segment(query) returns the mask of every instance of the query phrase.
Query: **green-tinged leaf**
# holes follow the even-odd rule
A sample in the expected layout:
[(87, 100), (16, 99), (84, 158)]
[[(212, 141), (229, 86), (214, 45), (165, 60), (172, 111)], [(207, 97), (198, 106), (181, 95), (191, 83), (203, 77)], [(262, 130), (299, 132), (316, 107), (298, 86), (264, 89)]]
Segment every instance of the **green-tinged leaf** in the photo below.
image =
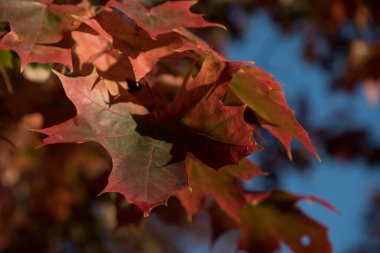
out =
[(143, 115), (148, 112), (145, 108), (132, 102), (117, 103), (109, 107), (107, 89), (102, 84), (96, 84), (98, 75), (94, 73), (86, 77), (71, 78), (58, 74), (67, 95), (74, 104), (77, 110), (77, 116), (63, 123), (37, 131), (49, 135), (44, 140), (44, 144), (75, 142), (79, 143), (93, 141), (100, 143), (111, 155), (113, 166), (104, 192), (119, 192), (130, 202), (136, 204), (142, 211), (148, 211), (158, 205), (165, 203), (171, 194), (181, 189), (187, 185), (187, 176), (182, 162), (172, 162), (173, 157), (170, 153), (172, 144), (139, 134), (136, 130), (136, 123), (132, 115)]

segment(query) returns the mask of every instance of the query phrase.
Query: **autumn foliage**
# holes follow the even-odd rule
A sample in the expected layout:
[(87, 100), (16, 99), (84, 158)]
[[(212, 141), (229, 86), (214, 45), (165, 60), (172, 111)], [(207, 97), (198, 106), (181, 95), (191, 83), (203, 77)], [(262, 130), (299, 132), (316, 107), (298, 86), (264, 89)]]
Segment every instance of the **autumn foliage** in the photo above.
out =
[[(296, 195), (279, 190), (264, 192), (247, 191), (241, 182), (267, 174), (250, 161), (248, 156), (262, 149), (253, 136), (259, 127), (265, 128), (282, 143), (291, 160), (291, 140), (297, 139), (319, 159), (304, 128), (296, 120), (294, 112), (288, 107), (281, 86), (270, 74), (248, 62), (231, 62), (213, 50), (188, 28), (218, 27), (224, 29), (221, 25), (208, 22), (200, 15), (191, 12), (190, 7), (195, 3), (190, 1), (171, 1), (149, 8), (134, 0), (109, 1), (103, 6), (93, 6), (87, 0), (77, 4), (60, 5), (42, 1), (0, 1), (0, 21), (9, 23), (9, 31), (2, 31), (0, 45), (4, 53), (15, 52), (19, 58), (22, 70), (30, 63), (47, 63), (60, 81), (68, 98), (75, 105), (76, 115), (62, 123), (33, 131), (46, 134), (42, 144), (97, 142), (111, 155), (112, 163), (107, 184), (101, 193), (115, 192), (121, 194), (129, 204), (135, 204), (146, 217), (159, 205), (167, 204), (170, 197), (177, 198), (183, 207), (168, 205), (167, 210), (171, 208), (184, 209), (191, 224), (177, 231), (172, 225), (166, 226), (155, 217), (150, 217), (140, 232), (146, 230), (146, 236), (153, 231), (164, 237), (177, 237), (207, 231), (209, 252), (238, 252), (275, 252), (283, 242), (295, 252), (331, 253), (331, 246), (327, 237), (327, 229), (304, 214), (297, 205), (297, 201), (306, 200), (319, 203), (331, 210), (336, 210), (327, 203), (314, 197)], [(165, 252), (186, 252), (178, 242), (172, 242), (172, 249), (167, 248)], [(219, 239), (212, 243), (212, 227), (209, 215), (218, 231)], [(227, 251), (223, 244), (230, 245)]]

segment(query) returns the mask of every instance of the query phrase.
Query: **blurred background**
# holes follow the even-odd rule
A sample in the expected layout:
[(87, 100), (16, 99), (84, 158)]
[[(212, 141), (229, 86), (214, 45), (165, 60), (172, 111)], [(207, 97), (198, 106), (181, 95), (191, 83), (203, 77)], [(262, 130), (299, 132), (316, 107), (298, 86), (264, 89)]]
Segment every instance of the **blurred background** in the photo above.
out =
[[(297, 118), (308, 132), (322, 160), (320, 163), (298, 143), (293, 143), (293, 162), (289, 161), (283, 147), (267, 132), (260, 130), (255, 137), (264, 148), (266, 152), (256, 153), (251, 158), (264, 170), (270, 172), (269, 176), (255, 179), (245, 187), (255, 190), (279, 188), (295, 193), (311, 195), (323, 198), (340, 210), (342, 215), (337, 215), (318, 206), (302, 202), (302, 208), (310, 215), (330, 229), (329, 235), (336, 253), (380, 253), (380, 2), (375, 0), (201, 0), (193, 8), (194, 12), (204, 13), (208, 20), (221, 23), (228, 27), (228, 32), (218, 29), (203, 29), (194, 31), (229, 58), (238, 61), (252, 60), (282, 83), (289, 105), (296, 113)], [(45, 67), (40, 65), (29, 65), (20, 76), (16, 56), (6, 51), (0, 52), (0, 252), (23, 252), (32, 246), (38, 252), (146, 252), (155, 247), (155, 234), (144, 233), (144, 227), (138, 225), (142, 217), (138, 210), (124, 202), (118, 195), (97, 195), (105, 185), (111, 163), (107, 152), (97, 144), (62, 144), (36, 148), (41, 142), (41, 136), (29, 130), (53, 125), (74, 116), (75, 109), (65, 96), (61, 86)], [(112, 232), (117, 225), (129, 224), (125, 227), (130, 241), (125, 243), (127, 236)], [(174, 218), (170, 215), (157, 208), (156, 212), (169, 222)], [(151, 6), (163, 2), (144, 0), (144, 4)], [(0, 25), (0, 37), (7, 28)], [(54, 1), (74, 4), (80, 1)], [(107, 1), (92, 1), (93, 4), (101, 4)], [(143, 238), (144, 244), (132, 238)], [(174, 199), (170, 205), (180, 205)], [(290, 252), (284, 246), (281, 252)]]

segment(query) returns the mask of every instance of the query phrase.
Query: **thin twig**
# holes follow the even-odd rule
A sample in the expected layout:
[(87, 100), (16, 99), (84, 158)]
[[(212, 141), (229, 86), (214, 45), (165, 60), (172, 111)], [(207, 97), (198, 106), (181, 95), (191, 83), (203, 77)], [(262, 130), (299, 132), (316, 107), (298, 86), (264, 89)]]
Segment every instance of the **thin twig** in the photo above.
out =
[(0, 73), (2, 76), (6, 85), (7, 89), (10, 94), (13, 94), (13, 88), (8, 75), (4, 67), (2, 66), (0, 66)]

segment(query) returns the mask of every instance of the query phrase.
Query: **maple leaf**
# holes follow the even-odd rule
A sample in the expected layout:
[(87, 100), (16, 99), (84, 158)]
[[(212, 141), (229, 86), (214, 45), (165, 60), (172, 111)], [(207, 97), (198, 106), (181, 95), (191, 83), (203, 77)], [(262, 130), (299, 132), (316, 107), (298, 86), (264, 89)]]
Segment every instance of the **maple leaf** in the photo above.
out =
[(304, 214), (296, 205), (299, 200), (306, 200), (312, 202), (316, 202), (333, 211), (337, 210), (326, 202), (314, 197), (295, 195), (285, 192), (277, 190), (273, 191), (248, 195), (247, 199), (250, 203), (243, 208), (240, 213), (243, 248), (249, 249), (253, 252), (267, 253), (271, 253), (279, 249), (281, 241), (285, 243), (295, 252), (304, 252), (317, 253), (324, 252), (328, 253), (332, 252), (332, 248), (327, 236), (327, 229), (322, 225), (313, 220)]
[(221, 100), (225, 94), (227, 86), (235, 73), (242, 67), (247, 65), (247, 62), (240, 62), (235, 63), (222, 61), (210, 52), (209, 52), (197, 76), (183, 85), (172, 105), (168, 109), (163, 118), (171, 118), (172, 121), (178, 121), (181, 125), (186, 127), (182, 133), (181, 138), (183, 139), (187, 149), (203, 162), (212, 168), (217, 169), (228, 164), (235, 164), (239, 163), (241, 159), (250, 154), (259, 148), (253, 139), (253, 129), (244, 121), (243, 114), (246, 106), (225, 106)]
[(319, 157), (312, 145), (308, 135), (304, 128), (296, 120), (294, 112), (289, 108), (286, 102), (285, 97), (280, 84), (275, 81), (273, 77), (259, 67), (250, 66), (243, 69), (234, 76), (230, 85), (231, 90), (258, 115), (259, 120), (263, 127), (267, 128), (273, 135), (279, 139), (286, 149), (290, 160), (292, 157), (290, 144), (294, 137), (295, 137), (304, 145), (319, 159)]
[(201, 15), (190, 12), (190, 8), (195, 2), (183, 1), (167, 2), (149, 9), (148, 9), (137, 1), (133, 0), (124, 0), (120, 3), (114, 0), (111, 0), (105, 5), (110, 8), (116, 8), (135, 21), (137, 25), (149, 33), (150, 36), (155, 39), (160, 34), (171, 32), (173, 29), (180, 28), (184, 28), (197, 27), (195, 28), (214, 26), (225, 27), (219, 24), (212, 23), (205, 21)]
[(225, 166), (216, 171), (202, 163), (189, 153), (186, 159), (186, 167), (188, 175), (189, 185), (190, 189), (184, 189), (176, 194), (185, 208), (189, 217), (192, 216), (200, 210), (205, 199), (210, 196), (214, 199), (221, 209), (223, 210), (234, 219), (239, 222), (240, 220), (239, 214), (241, 210), (247, 203), (244, 195), (244, 191), (240, 183), (241, 180), (247, 181), (259, 175), (267, 175), (263, 172), (247, 158), (243, 159), (238, 165), (231, 165)]
[(19, 55), (22, 63), (22, 69), (27, 64), (31, 62), (47, 63), (50, 62), (57, 62), (72, 68), (71, 51), (68, 49), (45, 45), (59, 42), (62, 38), (62, 32), (66, 29), (73, 29), (78, 25), (71, 21), (74, 18), (70, 18), (70, 14), (80, 14), (82, 9), (75, 6), (68, 6), (46, 5), (38, 2), (30, 1), (2, 1), (0, 4), (0, 21), (9, 23), (11, 31), (4, 35), (0, 42), (0, 46), (13, 50)]
[(109, 106), (108, 93), (104, 85), (98, 84), (92, 89), (98, 77), (94, 71), (90, 76), (84, 77), (70, 78), (56, 73), (63, 85), (68, 98), (73, 102), (77, 110), (77, 116), (63, 123), (37, 131), (49, 135), (43, 140), (44, 144), (75, 142), (79, 143), (93, 141), (100, 143), (111, 155), (113, 167), (108, 179), (108, 183), (103, 192), (119, 192), (130, 202), (135, 204), (143, 211), (149, 211), (154, 207), (166, 202), (169, 196), (187, 185), (187, 177), (183, 162), (172, 162), (173, 157), (170, 153), (172, 145), (163, 141), (139, 134), (136, 130), (137, 125), (132, 116), (137, 115), (144, 115), (148, 113), (144, 107), (131, 102), (120, 103)]

